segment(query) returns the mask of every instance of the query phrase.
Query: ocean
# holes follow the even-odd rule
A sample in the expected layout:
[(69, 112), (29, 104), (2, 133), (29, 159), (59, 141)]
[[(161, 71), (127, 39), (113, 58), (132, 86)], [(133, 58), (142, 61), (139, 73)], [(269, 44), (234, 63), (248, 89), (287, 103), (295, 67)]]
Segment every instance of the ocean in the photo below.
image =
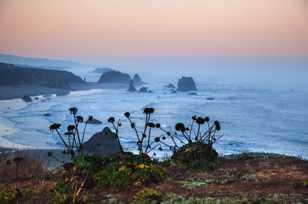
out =
[[(233, 84), (211, 83), (199, 83), (196, 96), (185, 93), (172, 94), (169, 89), (162, 87), (167, 84), (146, 84), (154, 93), (130, 93), (123, 89), (112, 89), (81, 91), (72, 92), (69, 96), (42, 96), (30, 103), (25, 103), (19, 99), (4, 101), (0, 101), (0, 146), (5, 147), (32, 148), (57, 148), (61, 147), (59, 139), (49, 131), (49, 125), (54, 122), (63, 123), (61, 131), (65, 131), (67, 125), (73, 122), (67, 108), (74, 106), (79, 109), (79, 113), (86, 118), (90, 115), (102, 121), (102, 125), (89, 125), (86, 134), (86, 140), (96, 132), (101, 130), (106, 126), (110, 126), (106, 120), (111, 116), (121, 119), (120, 137), (125, 149), (136, 151), (135, 136), (123, 114), (124, 112), (129, 111), (135, 120), (138, 127), (142, 128), (144, 116), (142, 112), (144, 107), (152, 107), (156, 109), (152, 121), (159, 122), (166, 129), (173, 131), (176, 123), (181, 122), (190, 124), (192, 115), (211, 117), (211, 121), (217, 120), (221, 122), (222, 129), (224, 136), (214, 146), (221, 155), (225, 155), (244, 152), (264, 152), (277, 153), (298, 156), (308, 159), (308, 92), (301, 90), (277, 90), (257, 88), (249, 88)], [(46, 112), (51, 116), (45, 116)]]

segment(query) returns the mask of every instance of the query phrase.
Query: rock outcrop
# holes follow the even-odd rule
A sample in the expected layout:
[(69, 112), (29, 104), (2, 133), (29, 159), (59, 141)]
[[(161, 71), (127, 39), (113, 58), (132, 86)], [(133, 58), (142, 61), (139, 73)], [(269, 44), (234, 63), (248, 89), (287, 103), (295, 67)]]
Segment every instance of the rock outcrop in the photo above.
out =
[(132, 80), (129, 85), (129, 87), (127, 91), (130, 92), (136, 92), (136, 87), (135, 89), (134, 85)]
[(95, 133), (88, 141), (84, 143), (83, 148), (84, 152), (87, 154), (97, 156), (109, 156), (115, 154), (121, 153), (122, 149), (120, 144), (115, 133), (113, 133), (108, 127), (104, 127), (103, 131)]
[(121, 71), (108, 71), (110, 72), (103, 73), (98, 81), (98, 83), (116, 83), (125, 84), (129, 84), (131, 80), (131, 76), (130, 78), (129, 74), (120, 72)]
[(23, 96), (22, 99), (24, 102), (32, 102), (32, 101), (31, 97), (27, 96)]
[(96, 125), (102, 124), (102, 121), (99, 120), (95, 118), (93, 118), (87, 122), (89, 123), (87, 124)]
[(176, 88), (174, 84), (171, 83), (163, 87), (166, 88), (171, 89), (175, 89)]
[(136, 74), (134, 75), (132, 81), (133, 79), (133, 85), (135, 86), (139, 86), (143, 84), (144, 84), (144, 83), (139, 75), (140, 74)]
[(197, 91), (196, 85), (192, 77), (181, 77), (183, 78), (179, 79), (177, 86), (177, 91), (185, 92), (192, 91)]
[(146, 87), (142, 87), (139, 89), (139, 93), (147, 93), (148, 92), (148, 88)]
[(176, 94), (178, 92), (174, 89), (171, 89), (170, 93), (172, 94)]
[(22, 85), (31, 86), (38, 86), (51, 88), (64, 89), (70, 89), (70, 84), (77, 83), (84, 84), (85, 82), (79, 77), (70, 72), (65, 71), (53, 70), (34, 68), (29, 68), (18, 66), (12, 64), (0, 63), (0, 86), (24, 86)]

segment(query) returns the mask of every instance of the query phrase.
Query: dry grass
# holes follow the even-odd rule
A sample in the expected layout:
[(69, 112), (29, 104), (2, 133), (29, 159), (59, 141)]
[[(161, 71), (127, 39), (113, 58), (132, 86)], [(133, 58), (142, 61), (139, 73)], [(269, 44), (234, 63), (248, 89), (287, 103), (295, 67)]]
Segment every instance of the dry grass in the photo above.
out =
[(8, 182), (18, 180), (22, 180), (34, 178), (38, 178), (45, 174), (46, 172), (43, 166), (41, 161), (38, 159), (32, 158), (18, 152), (14, 153), (6, 154), (0, 154), (0, 182)]

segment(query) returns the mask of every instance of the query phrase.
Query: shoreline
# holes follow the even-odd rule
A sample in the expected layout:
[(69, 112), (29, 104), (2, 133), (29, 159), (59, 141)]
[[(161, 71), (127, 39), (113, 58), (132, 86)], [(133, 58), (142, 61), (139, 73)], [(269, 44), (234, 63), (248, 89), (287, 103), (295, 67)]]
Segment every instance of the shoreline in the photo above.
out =
[(98, 89), (123, 89), (127, 88), (128, 85), (124, 84), (114, 83), (103, 83), (89, 82), (85, 84), (71, 84), (71, 88), (69, 89), (59, 89), (40, 86), (0, 86), (0, 101), (19, 99), (20, 99), (25, 96), (36, 97), (34, 96), (46, 95), (50, 95), (55, 94), (59, 96), (68, 95), (73, 92), (76, 91), (84, 91)]

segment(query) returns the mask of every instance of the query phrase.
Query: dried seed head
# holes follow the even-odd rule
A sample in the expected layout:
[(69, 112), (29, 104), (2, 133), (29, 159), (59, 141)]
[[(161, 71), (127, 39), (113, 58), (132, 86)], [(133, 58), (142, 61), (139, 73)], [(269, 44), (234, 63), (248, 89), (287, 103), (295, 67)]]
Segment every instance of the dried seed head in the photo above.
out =
[(77, 122), (79, 123), (83, 123), (84, 120), (82, 116), (81, 117), (80, 115), (76, 117)]
[(200, 117), (199, 116), (196, 120), (196, 123), (200, 125), (203, 125), (205, 122), (204, 118)]
[(125, 112), (124, 115), (127, 119), (128, 118), (130, 117), (130, 113), (129, 112)]
[(77, 114), (78, 110), (76, 107), (71, 107), (70, 109), (69, 107), (69, 112), (74, 115)]
[(75, 129), (75, 125), (68, 125), (67, 127), (67, 131), (70, 132), (74, 131)]
[(155, 124), (151, 122), (146, 125), (151, 128), (155, 128)]
[(108, 120), (109, 123), (114, 123), (115, 122), (115, 118), (113, 117), (109, 117)]
[(61, 126), (61, 124), (57, 123), (53, 123), (53, 124), (49, 126), (49, 128), (52, 132), (52, 130), (56, 130), (60, 128)]
[(221, 129), (221, 127), (219, 121), (215, 120), (217, 121), (214, 121), (214, 124), (217, 131), (220, 131)]
[(182, 123), (177, 123), (175, 127), (176, 130), (178, 131), (185, 132), (186, 130), (185, 125)]
[(154, 140), (156, 143), (160, 142), (160, 138), (159, 137), (155, 137)]

